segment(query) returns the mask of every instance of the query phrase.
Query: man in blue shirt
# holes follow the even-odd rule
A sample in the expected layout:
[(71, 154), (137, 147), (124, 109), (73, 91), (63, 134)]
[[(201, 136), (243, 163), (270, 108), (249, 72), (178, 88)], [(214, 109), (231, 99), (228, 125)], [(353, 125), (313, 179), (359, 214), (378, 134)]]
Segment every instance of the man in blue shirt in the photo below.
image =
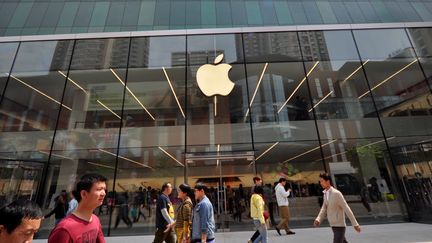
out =
[(215, 224), (213, 211), (213, 207), (209, 199), (205, 196), (205, 191), (207, 191), (207, 187), (202, 183), (198, 183), (195, 187), (195, 198), (198, 202), (194, 208), (193, 217), (192, 231), (191, 242), (196, 243), (215, 243)]

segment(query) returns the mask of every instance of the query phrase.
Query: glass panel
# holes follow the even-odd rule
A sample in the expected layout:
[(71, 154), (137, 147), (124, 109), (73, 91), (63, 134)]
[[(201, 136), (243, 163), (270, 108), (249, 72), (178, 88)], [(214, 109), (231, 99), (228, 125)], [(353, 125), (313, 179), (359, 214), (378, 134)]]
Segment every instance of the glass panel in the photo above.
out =
[(140, 10), (141, 2), (135, 1), (129, 1), (126, 3), (125, 12), (126, 13), (123, 17), (122, 25), (125, 26), (136, 26), (138, 22)]
[(316, 3), (322, 17), (325, 24), (334, 24), (338, 23), (335, 14), (332, 9), (330, 3), (326, 1), (320, 1)]
[[(46, 42), (27, 42), (21, 44), (0, 108), (1, 115), (0, 118), (1, 123), (0, 144), (8, 146), (2, 148), (2, 158), (17, 159), (39, 161), (47, 161), (52, 139), (56, 125), (64, 87), (65, 79), (59, 72), (67, 69), (72, 49), (72, 41), (48, 41)], [(62, 105), (66, 112), (73, 110), (67, 105)]]
[[(364, 1), (366, 2), (360, 1), (362, 2), (358, 2), (358, 4), (361, 10), (364, 15), (367, 22), (370, 23), (377, 23), (381, 22), (378, 16), (375, 12), (371, 4), (371, 3)], [(383, 6), (384, 6), (382, 3), (380, 4)], [(386, 12), (387, 14), (389, 13), (387, 12)], [(377, 6), (376, 4), (375, 6)]]
[[(144, 234), (154, 233), (155, 227), (154, 221), (156, 204), (153, 200), (157, 198), (157, 191), (164, 182), (171, 182), (174, 188), (184, 182), (184, 161), (183, 157), (185, 140), (184, 128), (185, 118), (181, 115), (184, 110), (185, 90), (186, 38), (182, 36), (174, 37), (160, 37), (138, 38), (132, 39), (128, 73), (126, 83), (127, 87), (124, 105), (123, 120), (123, 125), (120, 143), (119, 158), (123, 159), (125, 163), (119, 165), (115, 190), (120, 201), (117, 201), (118, 206), (113, 213), (113, 227), (112, 235), (132, 234), (128, 229), (130, 222), (123, 216), (125, 209), (124, 202), (128, 197), (132, 211), (144, 212), (138, 216), (144, 216), (143, 224), (133, 216), (128, 220), (136, 221), (133, 226), (135, 231)], [(173, 193), (171, 199), (176, 205), (180, 202), (175, 198), (177, 193)], [(141, 192), (138, 187), (142, 187)], [(124, 218), (123, 222), (119, 221)]]
[[(186, 20), (185, 22), (186, 16), (186, 4), (184, 0), (181, 1), (179, 0), (171, 2), (170, 17), (169, 16), (170, 22), (170, 28), (175, 29), (183, 29), (185, 28)], [(199, 13), (194, 13), (197, 14)]]
[(154, 18), (154, 26), (160, 27), (167, 28), (169, 27), (170, 13), (170, 1), (168, 0), (160, 0), (156, 2)]
[(79, 2), (66, 2), (64, 6), (63, 10), (61, 13), (60, 18), (58, 22), (58, 27), (71, 27), (75, 18), (75, 16), (79, 6)]
[(0, 43), (0, 104), (2, 99), (3, 95), (4, 88), (6, 84), (8, 77), (8, 73), (10, 73), (14, 58), (18, 47), (18, 43)]
[(379, 1), (373, 1), (371, 3), (377, 13), (377, 14), (381, 19), (382, 22), (390, 22), (394, 21), (393, 16), (389, 13), (387, 8), (384, 4), (383, 2)]
[(294, 21), (291, 15), (291, 14), (290, 10), (286, 1), (282, 1), (276, 0), (274, 2), (277, 17), (280, 25), (289, 25), (294, 23)]
[(340, 3), (345, 5), (345, 8), (351, 17), (351, 18), (353, 21), (353, 23), (364, 23), (365, 21), (364, 17), (361, 11), (358, 11), (359, 9), (357, 2), (347, 2), (349, 1)]
[(248, 24), (248, 13), (246, 12), (245, 1), (239, 0), (232, 0), (231, 2), (231, 6), (227, 5), (230, 9), (226, 12), (231, 16), (227, 16), (230, 20), (232, 17), (232, 25), (235, 26), (247, 26)]
[(121, 22), (122, 22), (124, 12), (125, 4), (124, 2), (117, 2), (113, 1), (115, 2), (111, 2), (110, 8), (106, 21), (106, 26), (121, 26)]
[[(119, 129), (121, 125), (121, 113), (123, 101), (124, 82), (126, 73), (127, 59), (127, 53), (118, 53), (118, 50), (128, 50), (130, 39), (97, 39), (95, 40), (78, 40), (75, 45), (70, 72), (60, 70), (57, 75), (64, 78), (68, 76), (63, 103), (70, 109), (61, 109), (59, 122), (51, 154), (50, 169), (47, 179), (48, 183), (45, 191), (49, 193), (44, 195), (45, 208), (52, 208), (56, 196), (61, 194), (63, 190), (70, 192), (77, 178), (90, 171), (102, 174), (109, 179), (107, 186), (108, 194), (106, 201), (98, 212), (105, 234), (108, 226), (109, 212), (107, 204), (108, 198), (112, 196), (114, 171), (117, 159), (119, 168), (126, 165), (135, 166), (129, 157), (116, 157), (119, 138)], [(42, 228), (52, 228), (55, 222), (54, 218), (44, 219)]]
[(73, 26), (76, 27), (86, 27), (89, 25), (92, 15), (95, 4), (93, 3), (81, 2), (79, 8), (77, 12)]
[[(186, 2), (186, 17), (185, 15), (186, 21), (186, 27), (191, 26), (200, 26), (201, 24), (205, 25), (210, 23), (201, 23), (202, 14), (201, 9), (202, 11), (201, 1), (197, 0), (198, 1), (190, 0)], [(212, 23), (214, 24), (215, 23), (214, 12), (214, 6), (213, 4), (213, 9), (208, 10), (208, 14), (213, 14), (213, 19)], [(210, 15), (209, 18), (211, 18)]]
[(276, 12), (273, 3), (273, 1), (258, 1), (260, 2), (260, 6), (259, 7), (261, 11), (261, 15), (263, 20), (263, 24), (269, 26), (277, 25), (278, 20), (277, 19)]
[(416, 53), (419, 57), (432, 57), (432, 28), (409, 28), (411, 29), (407, 29), (411, 42), (413, 45), (415, 49)]
[(352, 21), (351, 17), (348, 12), (348, 11), (343, 3), (344, 2), (337, 1), (335, 2), (330, 2), (330, 4), (335, 14), (339, 24), (346, 24), (351, 23), (356, 21)]
[(144, 25), (151, 26), (153, 25), (155, 10), (156, 0), (152, 0), (148, 1), (143, 1), (141, 4), (141, 9), (139, 18), (138, 23), (138, 25)]
[[(429, 125), (432, 121), (432, 109), (431, 94), (427, 80), (419, 66), (420, 62), (428, 78), (428, 58), (416, 59), (404, 30), (365, 30), (355, 32), (356, 37), (363, 36), (357, 40), (362, 58), (370, 60), (365, 67), (366, 74), (369, 82), (388, 142), (391, 154), (387, 155), (395, 164), (401, 185), (406, 186), (403, 190), (408, 202), (408, 209), (411, 213), (412, 217), (418, 219), (418, 212), (423, 209), (416, 208), (416, 203), (412, 204), (412, 200), (416, 200), (412, 193), (420, 189), (413, 186), (415, 182), (423, 179), (422, 173), (416, 175), (417, 169), (412, 173), (408, 169), (418, 162), (420, 167), (424, 159), (416, 158), (416, 154), (420, 153), (418, 144), (425, 143), (430, 140), (432, 131)], [(421, 38), (411, 34), (415, 45), (418, 51)], [(386, 48), (380, 52), (372, 47), (372, 42), (374, 47), (381, 47)], [(366, 91), (357, 98), (362, 99), (370, 91)], [(424, 218), (430, 217), (430, 214), (425, 213)], [(368, 40), (364, 38), (365, 34), (369, 36)], [(383, 196), (389, 195), (384, 190)], [(412, 180), (413, 176), (418, 179)], [(396, 37), (397, 41), (392, 40)]]
[(307, 15), (309, 25), (310, 24), (321, 24), (323, 23), (322, 18), (317, 7), (316, 3), (311, 1), (305, 1), (302, 3), (304, 8)]
[[(250, 125), (247, 121), (243, 119), (247, 110), (247, 89), (244, 70), (244, 65), (235, 63), (241, 58), (241, 39), (239, 35), (209, 35), (207, 36), (192, 36), (188, 38), (188, 55), (191, 65), (187, 73), (188, 77), (187, 83), (188, 89), (188, 96), (186, 114), (188, 118), (187, 131), (187, 145), (196, 146), (198, 151), (188, 150), (191, 152), (213, 152), (217, 150), (217, 144), (230, 146), (232, 151), (241, 150), (248, 150), (252, 149), (251, 145)], [(197, 73), (200, 68), (204, 72), (204, 68), (209, 68), (205, 71), (211, 72), (210, 76), (221, 75), (226, 82), (212, 89), (204, 82), (215, 82), (208, 79), (203, 79), (200, 85), (205, 88), (200, 89), (197, 83)], [(219, 69), (217, 65), (213, 65), (215, 58), (220, 54), (224, 54), (225, 58)], [(233, 82), (234, 86), (231, 86), (229, 79)], [(207, 63), (211, 63), (206, 66), (202, 66)], [(227, 63), (231, 63), (232, 69)], [(222, 69), (222, 73), (217, 72)]]
[(246, 1), (245, 4), (246, 11), (247, 13), (248, 24), (253, 26), (254, 25), (262, 25), (263, 23), (260, 10), (259, 2), (257, 1)]
[(25, 27), (39, 27), (43, 19), (48, 6), (48, 3), (39, 3), (34, 5), (26, 21)]
[(258, 156), (256, 161), (257, 173), (263, 179), (265, 198), (269, 198), (266, 202), (270, 215), (270, 221), (272, 225), (277, 225), (280, 219), (280, 216), (274, 192), (274, 186), (277, 185), (279, 178), (284, 177), (288, 180), (286, 187), (292, 189), (292, 193), (289, 198), (290, 216), (290, 226), (297, 225), (305, 227), (309, 227), (311, 221), (313, 221), (320, 209), (319, 196), (322, 195), (322, 190), (318, 183), (319, 179), (319, 174), (324, 172), (324, 167), (321, 158), (320, 147), (318, 141), (281, 142), (276, 144), (270, 139), (266, 142), (255, 144), (255, 148), (258, 152)]
[(25, 3), (20, 3), (16, 9), (14, 14), (8, 26), (10, 28), (18, 28), (23, 27), (28, 16), (32, 8), (33, 4), (33, 3), (23, 2)]
[(305, 11), (301, 2), (293, 1), (294, 2), (289, 1), (288, 4), (288, 6), (291, 11), (292, 16), (295, 24), (308, 24), (308, 22)]
[[(55, 27), (59, 21), (59, 18), (63, 8), (64, 4), (63, 2), (51, 2), (48, 7), (48, 8), (45, 13), (44, 18), (41, 24), (41, 27)], [(53, 31), (49, 32), (52, 33)], [(44, 33), (39, 33), (42, 34)]]
[(108, 2), (97, 2), (99, 3), (95, 3), (95, 7), (91, 17), (90, 26), (104, 26), (108, 13), (110, 7), (110, 3)]
[(213, 0), (202, 0), (201, 3), (201, 22), (202, 26), (206, 26), (210, 27), (212, 26), (216, 26), (216, 10), (215, 1)]
[(7, 2), (3, 4), (1, 9), (0, 10), (0, 28), (3, 28), (8, 26), (9, 22), (13, 15), (17, 6), (18, 6), (18, 3), (9, 3)]
[(217, 0), (219, 1), (215, 1), (216, 9), (216, 18), (218, 27), (232, 27), (232, 18), (230, 2), (226, 0)]
[(245, 57), (248, 63), (259, 62), (267, 62), (288, 61), (292, 61), (301, 60), (301, 56), (300, 49), (298, 42), (297, 34), (294, 32), (280, 32), (276, 33), (248, 33), (243, 35), (244, 41)]

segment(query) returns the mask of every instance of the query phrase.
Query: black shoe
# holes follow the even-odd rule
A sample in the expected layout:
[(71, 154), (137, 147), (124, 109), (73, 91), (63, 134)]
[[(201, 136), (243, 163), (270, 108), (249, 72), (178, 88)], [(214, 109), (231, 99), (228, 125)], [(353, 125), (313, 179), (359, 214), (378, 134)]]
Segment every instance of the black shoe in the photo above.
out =
[(280, 236), (281, 236), (281, 233), (279, 227), (278, 229), (276, 225), (275, 228), (275, 229)]
[(286, 231), (287, 235), (291, 235), (296, 233), (292, 231), (288, 231), (287, 233)]

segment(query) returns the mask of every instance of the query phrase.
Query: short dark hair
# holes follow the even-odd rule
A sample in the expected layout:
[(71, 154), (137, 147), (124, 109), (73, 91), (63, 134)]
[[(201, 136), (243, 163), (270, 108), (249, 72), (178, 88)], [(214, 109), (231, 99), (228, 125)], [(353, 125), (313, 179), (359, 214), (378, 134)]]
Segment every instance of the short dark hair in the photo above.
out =
[(326, 181), (330, 181), (331, 183), (331, 176), (327, 173), (322, 173), (318, 176), (321, 178), (325, 180)]
[(287, 178), (282, 177), (279, 179), (279, 183), (284, 182), (288, 181), (285, 179)]
[(167, 186), (172, 184), (168, 182), (164, 182), (166, 183), (163, 183), (161, 190), (162, 192), (167, 188), (169, 187)]
[(80, 182), (79, 180), (76, 186), (76, 188), (77, 193), (76, 194), (76, 199), (79, 203), (81, 200), (81, 191), (84, 190), (88, 192), (90, 192), (91, 189), (94, 183), (101, 182), (106, 182), (107, 180), (107, 178), (99, 174), (93, 173), (89, 173), (91, 174), (86, 174), (81, 177)]
[(254, 189), (254, 193), (259, 194), (264, 194), (264, 190), (262, 186), (255, 186)]
[(260, 181), (263, 180), (259, 177), (255, 176), (254, 178), (253, 176), (253, 182), (256, 183), (256, 181)]
[(4, 226), (9, 234), (13, 232), (22, 222), (23, 219), (42, 219), (43, 217), (42, 211), (38, 205), (34, 202), (29, 200), (23, 199), (19, 199), (5, 206), (0, 209), (0, 225)]
[(208, 189), (207, 186), (203, 183), (200, 182), (196, 184), (194, 188), (197, 190), (204, 190), (205, 193)]

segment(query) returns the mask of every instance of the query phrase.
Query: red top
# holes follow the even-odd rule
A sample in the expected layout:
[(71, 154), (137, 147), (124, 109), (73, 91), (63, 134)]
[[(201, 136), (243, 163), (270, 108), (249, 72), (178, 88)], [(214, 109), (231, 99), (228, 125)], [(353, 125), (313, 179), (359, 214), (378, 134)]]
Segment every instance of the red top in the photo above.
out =
[(79, 218), (73, 214), (70, 214), (57, 225), (51, 233), (48, 239), (48, 243), (106, 243), (102, 231), (102, 227), (99, 219), (96, 215), (92, 214), (92, 218), (91, 223)]

